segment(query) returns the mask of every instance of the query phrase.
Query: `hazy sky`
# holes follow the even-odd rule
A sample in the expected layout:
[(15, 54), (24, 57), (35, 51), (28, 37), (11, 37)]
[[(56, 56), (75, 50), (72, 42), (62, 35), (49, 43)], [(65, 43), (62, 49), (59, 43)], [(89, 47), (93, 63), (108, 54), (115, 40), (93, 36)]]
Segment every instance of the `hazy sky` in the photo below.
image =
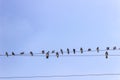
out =
[[(83, 47), (85, 49), (90, 48), (95, 49), (98, 45), (101, 49), (105, 49), (108, 46), (112, 47), (116, 46), (120, 47), (120, 10), (120, 0), (0, 0), (0, 54), (4, 54), (7, 50), (10, 55), (12, 51), (19, 54), (19, 52), (24, 51), (27, 53), (30, 51), (39, 52), (44, 49), (47, 50), (54, 50), (52, 49), (58, 50), (61, 48), (65, 50), (68, 48), (72, 50), (72, 48), (79, 50), (80, 47)], [(43, 57), (0, 57), (0, 77), (5, 76), (28, 76), (51, 75), (59, 75), (76, 74), (99, 73), (120, 73), (120, 68), (119, 70), (120, 64), (119, 65), (120, 60), (119, 57), (111, 57), (106, 60), (105, 57), (62, 57), (62, 56), (58, 59), (55, 57), (50, 57), (48, 60)], [(120, 76), (105, 76), (101, 77), (83, 77), (61, 78), (47, 78), (25, 79), (21, 79), (24, 80), (74, 80), (78, 79), (91, 80), (120, 80)], [(90, 54), (97, 54), (96, 52)], [(101, 54), (105, 54), (102, 51)], [(115, 54), (112, 51), (111, 54)], [(22, 80), (20, 79), (14, 79), (17, 80)], [(119, 53), (119, 51), (115, 53)]]

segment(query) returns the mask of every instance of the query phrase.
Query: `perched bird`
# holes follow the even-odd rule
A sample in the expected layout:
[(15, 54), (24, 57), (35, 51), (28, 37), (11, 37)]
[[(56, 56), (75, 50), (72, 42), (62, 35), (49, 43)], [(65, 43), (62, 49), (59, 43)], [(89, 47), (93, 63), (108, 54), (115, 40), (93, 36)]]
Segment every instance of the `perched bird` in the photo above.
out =
[(33, 56), (33, 52), (31, 50), (30, 52), (31, 56)]
[(9, 56), (7, 51), (6, 54), (7, 58)]
[(91, 51), (91, 48), (89, 48), (88, 51)]
[(114, 45), (113, 50), (116, 50), (118, 48), (115, 46)]
[(55, 53), (55, 50), (54, 50), (50, 53)]
[(99, 47), (96, 48), (96, 49), (99, 54)]
[(80, 48), (80, 52), (83, 53), (83, 48)]
[(107, 47), (106, 46), (106, 50), (109, 50), (111, 48)]
[(23, 52), (19, 53), (22, 55), (25, 53)]
[(50, 58), (49, 57), (49, 50), (46, 54), (46, 59)]
[(74, 55), (76, 51), (74, 48), (73, 51)]
[(60, 50), (61, 54), (63, 54), (63, 50), (61, 48)]
[(70, 52), (68, 48), (67, 47), (67, 52), (69, 55)]
[(108, 57), (108, 52), (106, 50), (105, 54), (106, 60)]
[(12, 55), (15, 56), (15, 54), (16, 53), (12, 52)]
[(42, 50), (42, 54), (46, 53), (44, 52), (46, 51)]
[(58, 59), (59, 55), (59, 54), (60, 53), (56, 52), (56, 56)]

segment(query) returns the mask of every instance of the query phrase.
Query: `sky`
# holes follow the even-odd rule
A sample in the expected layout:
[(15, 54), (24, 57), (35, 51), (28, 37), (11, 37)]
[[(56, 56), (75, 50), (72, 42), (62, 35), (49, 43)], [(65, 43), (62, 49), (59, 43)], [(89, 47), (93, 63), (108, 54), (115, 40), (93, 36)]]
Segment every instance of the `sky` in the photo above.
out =
[[(98, 45), (102, 50), (109, 46), (111, 48), (114, 46), (120, 47), (120, 10), (120, 0), (0, 0), (0, 54), (5, 54), (6, 50), (10, 55), (13, 50), (17, 54), (23, 51), (27, 53), (31, 51), (38, 54), (42, 50), (49, 51), (54, 50), (58, 51), (60, 49), (66, 50), (67, 47), (71, 50), (74, 48), (78, 50), (82, 47), (84, 49), (90, 48), (95, 49)], [(61, 75), (78, 74), (101, 73), (120, 73), (120, 61), (119, 57), (110, 57), (106, 60), (105, 57), (66, 57), (62, 56), (58, 58), (52, 56), (48, 59), (45, 58), (45, 56), (35, 57), (13, 57), (8, 57), (4, 56), (0, 58), (0, 77), (9, 76), (33, 76), (56, 75)], [(35, 78), (37, 80), (76, 80), (80, 79), (89, 80), (107, 80), (105, 79), (112, 80), (120, 80), (120, 76), (103, 76), (101, 77), (79, 77), (57, 78)], [(120, 50), (116, 52), (110, 52), (110, 54), (120, 54)], [(30, 79), (22, 79), (25, 80), (34, 80), (34, 78)], [(104, 52), (99, 53), (104, 55)], [(98, 53), (94, 52), (93, 55)], [(19, 79), (13, 79), (16, 80), (21, 80)], [(83, 53), (86, 54), (88, 53)]]

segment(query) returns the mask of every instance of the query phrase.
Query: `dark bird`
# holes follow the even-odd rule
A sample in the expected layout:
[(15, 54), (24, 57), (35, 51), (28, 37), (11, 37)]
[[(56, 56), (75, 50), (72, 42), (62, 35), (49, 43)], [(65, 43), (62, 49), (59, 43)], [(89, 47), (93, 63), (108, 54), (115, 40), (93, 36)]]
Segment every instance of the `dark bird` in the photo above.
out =
[(49, 57), (49, 50), (46, 54), (46, 59), (50, 58)]
[(55, 50), (54, 50), (50, 53), (55, 53)]
[(70, 53), (68, 47), (67, 50), (68, 55)]
[(42, 50), (42, 54), (46, 53), (44, 52), (46, 51)]
[(15, 56), (15, 54), (16, 53), (12, 52), (12, 55)]
[(59, 55), (59, 54), (60, 53), (56, 52), (56, 56), (58, 59)]
[(76, 51), (74, 48), (73, 51), (74, 55)]
[(7, 51), (6, 54), (7, 58), (9, 56)]
[(114, 45), (113, 50), (116, 50), (118, 48), (115, 46)]
[(108, 52), (106, 50), (105, 54), (106, 60), (108, 57)]
[(61, 48), (60, 50), (61, 54), (63, 54), (63, 50)]
[(33, 56), (33, 52), (31, 50), (30, 52), (31, 56)]
[(25, 53), (23, 52), (19, 53), (22, 55)]
[(89, 48), (88, 51), (91, 51), (91, 48)]
[(110, 48), (108, 47), (106, 47), (106, 50), (110, 50)]
[(80, 52), (83, 53), (83, 48), (80, 48)]
[(99, 47), (96, 48), (96, 49), (99, 54)]

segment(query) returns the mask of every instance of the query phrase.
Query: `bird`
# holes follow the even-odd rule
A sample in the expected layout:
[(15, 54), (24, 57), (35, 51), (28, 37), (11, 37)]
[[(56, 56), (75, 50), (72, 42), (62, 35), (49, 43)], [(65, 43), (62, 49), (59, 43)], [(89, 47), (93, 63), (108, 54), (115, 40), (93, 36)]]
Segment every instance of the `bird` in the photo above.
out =
[(50, 58), (49, 57), (49, 50), (46, 54), (46, 59)]
[(51, 53), (55, 53), (55, 49), (54, 51), (53, 49)]
[(6, 54), (7, 58), (9, 56), (7, 51)]
[(46, 51), (42, 50), (42, 54), (46, 53), (44, 52)]
[(118, 48), (115, 46), (114, 45), (113, 50), (116, 50)]
[(91, 51), (91, 48), (89, 48), (88, 51)]
[(67, 50), (68, 55), (70, 53), (68, 47)]
[(33, 52), (31, 50), (30, 52), (31, 56), (33, 56)]
[(111, 48), (107, 47), (106, 46), (106, 50), (109, 50)]
[(60, 53), (56, 52), (56, 56), (58, 59), (59, 55), (59, 54)]
[(106, 60), (108, 57), (108, 52), (106, 50), (105, 54)]
[(80, 48), (80, 52), (83, 53), (83, 48)]
[(61, 48), (60, 50), (61, 54), (63, 54), (63, 50)]
[(74, 55), (76, 51), (74, 48), (73, 51)]
[(16, 53), (12, 52), (12, 55), (15, 56), (15, 54)]
[(25, 53), (23, 52), (19, 53), (22, 55)]
[(99, 54), (99, 47), (96, 48), (96, 49)]

